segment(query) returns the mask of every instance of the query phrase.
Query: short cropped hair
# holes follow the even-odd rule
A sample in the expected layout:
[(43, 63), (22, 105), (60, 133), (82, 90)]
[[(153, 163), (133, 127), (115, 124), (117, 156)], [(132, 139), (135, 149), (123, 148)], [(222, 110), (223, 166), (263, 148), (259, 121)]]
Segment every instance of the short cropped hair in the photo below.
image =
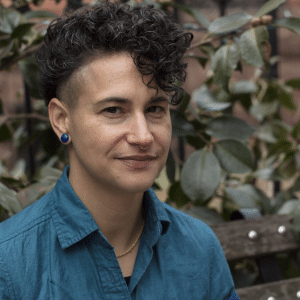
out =
[[(48, 28), (43, 44), (36, 54), (37, 61), (40, 69), (39, 75), (41, 92), (47, 106), (52, 98), (59, 98), (61, 89), (70, 94), (72, 89), (70, 85), (72, 74), (94, 58), (104, 56), (112, 52), (129, 52), (138, 70), (143, 75), (152, 75), (150, 81), (146, 85), (150, 88), (157, 88), (150, 83), (154, 83), (165, 92), (171, 94), (171, 104), (175, 105), (181, 102), (184, 95), (184, 90), (178, 86), (178, 82), (184, 82), (186, 77), (185, 69), (188, 65), (181, 61), (184, 54), (193, 39), (192, 33), (187, 32), (168, 14), (161, 10), (157, 9), (152, 5), (132, 7), (127, 4), (112, 3), (106, 1), (96, 5), (87, 5), (82, 8), (71, 13), (66, 13), (53, 21)], [(76, 101), (76, 95), (72, 95), (72, 101)]]

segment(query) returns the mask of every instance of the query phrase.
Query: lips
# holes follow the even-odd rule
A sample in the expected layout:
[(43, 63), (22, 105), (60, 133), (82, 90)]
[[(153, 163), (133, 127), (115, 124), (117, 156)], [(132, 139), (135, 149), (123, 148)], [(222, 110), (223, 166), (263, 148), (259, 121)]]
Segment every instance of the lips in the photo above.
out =
[(135, 155), (131, 156), (119, 157), (117, 159), (123, 160), (127, 160), (144, 161), (152, 160), (156, 159), (156, 156), (148, 155)]
[(153, 161), (157, 158), (156, 156), (148, 155), (135, 155), (131, 156), (127, 156), (121, 157), (116, 158), (121, 161), (123, 164), (131, 169), (135, 169), (135, 170), (139, 169), (140, 170), (144, 170), (150, 167), (151, 166)]

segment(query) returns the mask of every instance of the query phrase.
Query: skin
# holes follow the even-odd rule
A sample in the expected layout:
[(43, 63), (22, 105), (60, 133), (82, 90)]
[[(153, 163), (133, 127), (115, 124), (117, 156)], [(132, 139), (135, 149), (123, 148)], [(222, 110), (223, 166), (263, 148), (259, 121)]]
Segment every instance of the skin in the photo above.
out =
[[(168, 101), (169, 97), (160, 89), (156, 90), (148, 88), (145, 84), (151, 77), (143, 76), (138, 72), (130, 55), (126, 52), (111, 54), (101, 58), (96, 58), (77, 72), (79, 91), (75, 107), (71, 107), (55, 98), (52, 99), (48, 107), (50, 120), (53, 129), (59, 138), (64, 132), (69, 135), (68, 149), (70, 161), (70, 167), (69, 180), (74, 190), (90, 212), (104, 235), (115, 249), (116, 254), (120, 254), (129, 249), (136, 239), (143, 222), (142, 200), (144, 192), (151, 187), (155, 179), (165, 165), (171, 140), (171, 125)], [(118, 259), (121, 268), (125, 276), (131, 275), (138, 247), (136, 246), (130, 254)]]

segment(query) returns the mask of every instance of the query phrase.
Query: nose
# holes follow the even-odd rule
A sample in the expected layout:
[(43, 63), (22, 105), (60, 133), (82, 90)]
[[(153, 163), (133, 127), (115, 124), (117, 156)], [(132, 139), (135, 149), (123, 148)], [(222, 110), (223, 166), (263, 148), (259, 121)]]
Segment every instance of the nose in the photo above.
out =
[(154, 140), (153, 134), (152, 134), (147, 120), (145, 116), (140, 114), (135, 116), (134, 116), (131, 121), (132, 121), (130, 125), (130, 130), (127, 137), (128, 143), (132, 144), (133, 145), (140, 146), (141, 149), (145, 148), (145, 149), (150, 147)]

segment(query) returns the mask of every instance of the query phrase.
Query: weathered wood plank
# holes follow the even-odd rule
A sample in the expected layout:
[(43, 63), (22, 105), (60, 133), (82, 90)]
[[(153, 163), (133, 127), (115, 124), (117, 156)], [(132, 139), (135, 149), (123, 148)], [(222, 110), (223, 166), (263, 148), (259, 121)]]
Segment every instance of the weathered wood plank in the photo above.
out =
[(300, 278), (294, 278), (296, 279), (291, 279), (274, 282), (271, 283), (258, 285), (251, 287), (239, 289), (236, 290), (241, 300), (267, 300), (274, 296), (274, 300), (294, 300), (300, 298)]
[[(300, 245), (296, 241), (291, 229), (291, 217), (284, 215), (273, 215), (269, 216), (265, 216), (252, 220), (240, 220), (223, 223), (212, 226), (211, 227), (216, 234), (223, 248), (227, 260), (232, 261), (245, 258), (255, 257), (282, 252), (300, 249)], [(255, 231), (257, 235), (256, 239), (250, 239), (248, 235), (250, 231)], [(280, 226), (285, 226), (285, 233), (281, 234), (277, 231)]]

